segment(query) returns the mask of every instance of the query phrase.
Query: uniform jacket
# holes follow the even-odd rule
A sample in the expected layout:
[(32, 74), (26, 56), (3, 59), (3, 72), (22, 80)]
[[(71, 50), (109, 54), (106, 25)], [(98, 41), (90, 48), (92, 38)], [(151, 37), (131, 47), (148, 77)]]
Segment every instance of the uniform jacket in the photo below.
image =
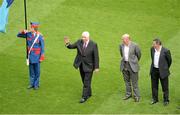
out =
[(39, 35), (38, 40), (37, 40), (32, 49), (29, 55), (29, 62), (32, 63), (39, 63), (39, 62), (44, 60), (44, 39), (41, 33), (37, 32), (34, 34), (32, 32), (28, 32), (26, 33), (23, 31), (19, 33), (18, 34), (17, 36), (22, 38), (26, 38), (27, 35), (27, 41), (28, 53), (30, 49), (30, 48), (32, 45), (37, 36), (38, 33)]

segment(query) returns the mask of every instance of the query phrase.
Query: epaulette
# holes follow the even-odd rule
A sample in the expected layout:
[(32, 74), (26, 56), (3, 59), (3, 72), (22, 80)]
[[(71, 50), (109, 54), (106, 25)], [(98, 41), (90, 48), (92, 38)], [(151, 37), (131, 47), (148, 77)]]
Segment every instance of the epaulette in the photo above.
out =
[(44, 35), (38, 31), (36, 33), (42, 36)]

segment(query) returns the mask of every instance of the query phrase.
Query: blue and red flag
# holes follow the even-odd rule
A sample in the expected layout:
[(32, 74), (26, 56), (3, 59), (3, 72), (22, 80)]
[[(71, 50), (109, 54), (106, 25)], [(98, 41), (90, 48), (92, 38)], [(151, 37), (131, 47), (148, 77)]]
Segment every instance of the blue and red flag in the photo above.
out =
[(3, 0), (2, 6), (0, 8), (0, 32), (4, 32), (5, 34), (6, 30), (6, 26), (8, 22), (8, 15), (9, 9), (12, 4), (14, 0)]

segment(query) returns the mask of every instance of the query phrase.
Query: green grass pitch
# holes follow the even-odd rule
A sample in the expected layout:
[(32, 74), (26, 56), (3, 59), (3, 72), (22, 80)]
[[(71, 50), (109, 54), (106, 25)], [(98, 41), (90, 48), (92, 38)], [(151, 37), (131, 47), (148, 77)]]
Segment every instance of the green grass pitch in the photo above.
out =
[[(15, 0), (10, 9), (9, 16), (9, 20), (6, 34), (0, 33), (0, 114), (9, 113), (29, 113), (44, 114), (57, 113), (96, 114), (100, 113), (105, 114), (131, 114), (135, 113), (152, 114), (180, 114), (180, 109), (176, 109), (180, 106), (180, 35), (180, 0), (27, 0), (28, 22), (33, 21), (38, 21), (41, 23), (40, 28), (40, 32), (42, 32), (45, 38), (45, 53), (46, 59), (41, 65), (40, 89), (36, 91), (25, 89), (28, 85), (29, 79), (28, 68), (25, 62), (25, 40), (17, 38), (16, 35), (20, 30), (24, 28), (24, 13), (23, 0)], [(92, 81), (93, 97), (83, 104), (79, 104), (78, 102), (81, 96), (82, 86), (79, 71), (75, 70), (72, 65), (77, 50), (68, 50), (64, 45), (63, 36), (68, 35), (74, 43), (81, 35), (82, 31), (89, 31), (92, 39), (98, 43), (100, 58), (100, 72), (95, 74)], [(150, 62), (150, 48), (155, 37), (160, 37), (163, 43), (163, 45), (171, 50), (173, 62), (171, 67), (170, 86), (169, 84), (170, 96), (170, 104), (166, 107), (163, 106), (162, 93), (161, 87), (159, 87), (159, 94), (160, 102), (153, 106), (149, 104), (151, 100), (151, 87), (149, 74)], [(136, 103), (131, 99), (127, 101), (123, 101), (122, 98), (125, 92), (125, 87), (122, 75), (119, 69), (120, 63), (119, 45), (121, 42), (121, 34), (128, 33), (131, 35), (134, 42), (138, 43), (142, 51), (142, 57), (140, 63), (141, 69), (139, 75), (139, 84), (141, 96), (140, 102)]]

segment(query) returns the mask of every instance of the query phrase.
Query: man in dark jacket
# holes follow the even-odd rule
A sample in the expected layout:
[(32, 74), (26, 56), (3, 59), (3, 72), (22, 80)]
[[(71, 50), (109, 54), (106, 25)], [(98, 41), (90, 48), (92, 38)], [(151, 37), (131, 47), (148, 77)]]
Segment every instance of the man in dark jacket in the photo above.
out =
[(167, 49), (163, 47), (161, 42), (160, 39), (154, 39), (153, 42), (153, 47), (151, 49), (151, 56), (152, 62), (150, 72), (151, 77), (152, 91), (152, 100), (151, 104), (154, 104), (158, 102), (158, 88), (159, 78), (161, 83), (163, 92), (164, 104), (165, 106), (169, 104), (169, 94), (168, 83), (169, 85), (168, 77), (170, 74), (169, 68), (170, 68), (172, 61), (170, 50)]
[(91, 40), (90, 40), (89, 36), (89, 32), (83, 32), (82, 34), (82, 38), (78, 40), (73, 44), (70, 44), (69, 39), (68, 37), (65, 37), (64, 40), (65, 43), (67, 48), (70, 49), (77, 49), (77, 53), (76, 57), (74, 61), (74, 67), (77, 69), (79, 69), (83, 84), (83, 90), (82, 97), (80, 101), (80, 103), (83, 103), (88, 100), (87, 99), (91, 97), (92, 93), (91, 92), (91, 81), (93, 73), (94, 70), (95, 72), (99, 71), (99, 60), (98, 47), (96, 43)]

